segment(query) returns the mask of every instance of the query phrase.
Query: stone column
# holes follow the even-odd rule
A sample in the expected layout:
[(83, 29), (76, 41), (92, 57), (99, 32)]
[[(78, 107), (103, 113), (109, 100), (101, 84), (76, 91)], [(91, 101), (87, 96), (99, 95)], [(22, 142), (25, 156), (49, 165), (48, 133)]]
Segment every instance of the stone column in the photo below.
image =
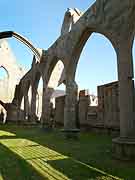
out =
[(28, 95), (24, 95), (24, 118), (25, 120), (28, 119), (29, 109), (29, 104)]
[(132, 49), (130, 45), (128, 45), (128, 42), (122, 42), (125, 44), (121, 44), (121, 47), (118, 52), (118, 61), (119, 85), (119, 97), (120, 115), (120, 136), (124, 138), (135, 135), (134, 128), (133, 110), (133, 106), (134, 102), (133, 103), (134, 97), (134, 92), (133, 73), (133, 64), (132, 53)]
[(113, 122), (112, 120), (112, 127), (118, 130), (120, 127), (119, 112), (119, 106), (118, 99), (119, 97), (118, 92), (119, 94), (118, 86), (118, 82), (117, 82), (113, 85), (112, 92), (112, 114), (113, 112), (112, 118)]
[(77, 99), (78, 91), (78, 87), (75, 81), (71, 81), (69, 79), (66, 83), (66, 96), (65, 100), (64, 117), (64, 131), (65, 131), (67, 136), (72, 137), (72, 135), (73, 135), (75, 134), (73, 133), (78, 131), (76, 127), (76, 113)]
[(34, 121), (36, 117), (36, 100), (37, 92), (37, 88), (36, 87), (32, 87), (32, 91), (31, 104), (31, 117), (32, 121)]
[(117, 54), (118, 62), (118, 67), (119, 87), (119, 96), (120, 116), (120, 137), (115, 139), (113, 139), (113, 149), (115, 157), (123, 159), (134, 160), (135, 160), (135, 121), (133, 109), (134, 102), (134, 92), (133, 73), (133, 68), (132, 49), (132, 45), (131, 41), (125, 41), (120, 44), (119, 47)]
[(50, 101), (52, 94), (54, 91), (54, 89), (52, 88), (47, 88), (46, 91), (43, 87), (43, 91), (42, 104), (42, 112), (41, 121), (43, 128), (50, 129), (51, 128), (50, 125)]

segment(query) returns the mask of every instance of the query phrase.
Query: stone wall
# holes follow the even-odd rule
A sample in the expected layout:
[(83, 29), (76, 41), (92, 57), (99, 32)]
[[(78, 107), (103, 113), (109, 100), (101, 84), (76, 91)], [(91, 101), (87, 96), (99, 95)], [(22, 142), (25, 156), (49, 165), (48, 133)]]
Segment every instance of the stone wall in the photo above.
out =
[(88, 111), (88, 107), (90, 103), (90, 96), (87, 90), (81, 90), (79, 94), (78, 109), (78, 118), (80, 125), (81, 126), (85, 126), (87, 123), (87, 117)]
[(55, 112), (54, 121), (56, 125), (62, 125), (63, 127), (64, 121), (64, 110), (65, 100), (65, 96), (60, 96), (56, 98), (55, 99)]
[[(88, 91), (89, 90), (82, 90), (79, 92), (79, 96), (77, 109), (76, 114), (77, 112), (77, 122), (79, 122), (80, 129), (81, 128), (94, 128), (111, 129), (118, 130), (120, 125), (119, 110), (118, 99), (119, 93), (118, 86), (118, 82), (113, 82), (111, 83), (99, 86), (98, 87), (98, 105), (96, 106), (91, 106), (90, 95)], [(65, 96), (60, 96), (55, 99), (55, 123), (58, 124), (63, 125), (64, 121), (64, 110), (65, 100)]]
[(99, 125), (98, 122), (97, 113), (98, 107), (96, 106), (88, 106), (87, 120), (87, 125), (94, 127)]
[(118, 86), (118, 82), (114, 82), (100, 86), (98, 86), (98, 102), (99, 100), (98, 109), (98, 118), (102, 125), (107, 128), (119, 128), (120, 124), (119, 113), (119, 106), (118, 99), (119, 93)]
[(16, 84), (18, 84), (20, 80), (24, 75), (26, 73), (26, 69), (25, 69), (20, 65), (18, 64), (16, 59), (11, 48), (10, 47), (8, 41), (4, 39), (0, 40), (0, 67), (5, 69), (6, 73), (7, 71), (7, 76), (3, 79), (0, 80), (0, 100), (4, 101), (5, 102), (11, 102), (14, 96), (14, 92), (15, 90)]

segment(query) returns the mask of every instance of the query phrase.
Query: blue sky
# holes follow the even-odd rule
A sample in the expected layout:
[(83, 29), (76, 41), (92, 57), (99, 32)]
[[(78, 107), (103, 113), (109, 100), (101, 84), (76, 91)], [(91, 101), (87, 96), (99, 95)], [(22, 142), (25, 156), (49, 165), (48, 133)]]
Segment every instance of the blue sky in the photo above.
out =
[[(4, 31), (9, 30), (15, 31), (23, 35), (33, 42), (34, 46), (46, 49), (57, 39), (60, 34), (61, 25), (63, 20), (64, 13), (68, 7), (74, 8), (75, 7), (83, 11), (87, 10), (90, 5), (96, 0), (84, 0), (86, 1), (78, 0), (60, 0), (56, 1), (52, 0), (21, 0), (23, 1), (15, 0), (10, 1), (8, 0), (1, 0), (0, 3), (1, 10), (0, 13), (0, 31)], [(117, 80), (117, 76), (116, 55), (112, 47), (110, 42), (103, 36), (99, 34), (93, 34), (89, 39), (81, 55), (77, 70), (76, 76), (76, 80), (78, 84), (80, 89), (90, 89), (90, 93), (96, 93), (96, 86), (100, 84), (104, 84), (112, 81)], [(19, 63), (27, 68), (31, 68), (30, 67), (32, 60), (32, 55), (30, 51), (23, 45), (14, 39), (9, 40), (9, 41), (17, 59)]]

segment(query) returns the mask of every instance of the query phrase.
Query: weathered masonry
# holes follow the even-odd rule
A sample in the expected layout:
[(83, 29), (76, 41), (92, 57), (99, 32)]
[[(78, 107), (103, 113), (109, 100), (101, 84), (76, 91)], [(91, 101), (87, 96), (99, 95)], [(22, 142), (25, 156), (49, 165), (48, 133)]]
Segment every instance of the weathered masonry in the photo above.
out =
[[(76, 69), (82, 50), (91, 34), (95, 32), (102, 34), (109, 39), (116, 52), (117, 56), (118, 81), (119, 95), (120, 132), (120, 137), (114, 140), (113, 141), (113, 150), (115, 155), (120, 158), (135, 159), (135, 132), (134, 99), (133, 67), (132, 49), (135, 31), (135, 25), (134, 21), (135, 17), (135, 0), (116, 0), (118, 1), (110, 0), (98, 0), (84, 13), (80, 13), (75, 9), (69, 9), (66, 13), (64, 19), (64, 23), (62, 27), (61, 35), (47, 50), (43, 50), (40, 54), (37, 49), (33, 47), (30, 43), (16, 33), (10, 32), (1, 33), (0, 38), (14, 36), (30, 47), (38, 58), (38, 61), (34, 60), (32, 68), (29, 71), (21, 80), (15, 91), (15, 96), (12, 103), (16, 109), (16, 111), (19, 111), (22, 98), (24, 97), (25, 103), (25, 111), (28, 111), (28, 91), (30, 84), (32, 88), (32, 106), (31, 111), (34, 118), (35, 110), (35, 100), (39, 78), (42, 77), (43, 81), (42, 115), (41, 120), (44, 127), (48, 127), (50, 123), (49, 113), (50, 113), (49, 107), (50, 98), (54, 88), (60, 83), (64, 82), (66, 89), (66, 94), (64, 110), (64, 128), (67, 133), (70, 132), (76, 131), (76, 109), (78, 89), (75, 79)], [(54, 68), (60, 59), (64, 65), (64, 70), (62, 74), (62, 78), (58, 78), (54, 87), (49, 87), (49, 81)], [(111, 101), (106, 99), (105, 102)]]

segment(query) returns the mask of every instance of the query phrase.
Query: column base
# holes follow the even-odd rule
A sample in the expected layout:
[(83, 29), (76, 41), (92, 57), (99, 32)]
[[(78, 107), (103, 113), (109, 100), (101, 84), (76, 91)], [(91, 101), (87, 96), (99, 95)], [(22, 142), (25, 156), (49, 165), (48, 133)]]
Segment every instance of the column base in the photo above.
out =
[(68, 139), (78, 139), (78, 135), (80, 131), (79, 129), (63, 129), (62, 131), (64, 134), (67, 140)]
[(113, 156), (114, 158), (122, 160), (135, 161), (135, 138), (123, 138), (119, 137), (112, 140), (112, 150)]

